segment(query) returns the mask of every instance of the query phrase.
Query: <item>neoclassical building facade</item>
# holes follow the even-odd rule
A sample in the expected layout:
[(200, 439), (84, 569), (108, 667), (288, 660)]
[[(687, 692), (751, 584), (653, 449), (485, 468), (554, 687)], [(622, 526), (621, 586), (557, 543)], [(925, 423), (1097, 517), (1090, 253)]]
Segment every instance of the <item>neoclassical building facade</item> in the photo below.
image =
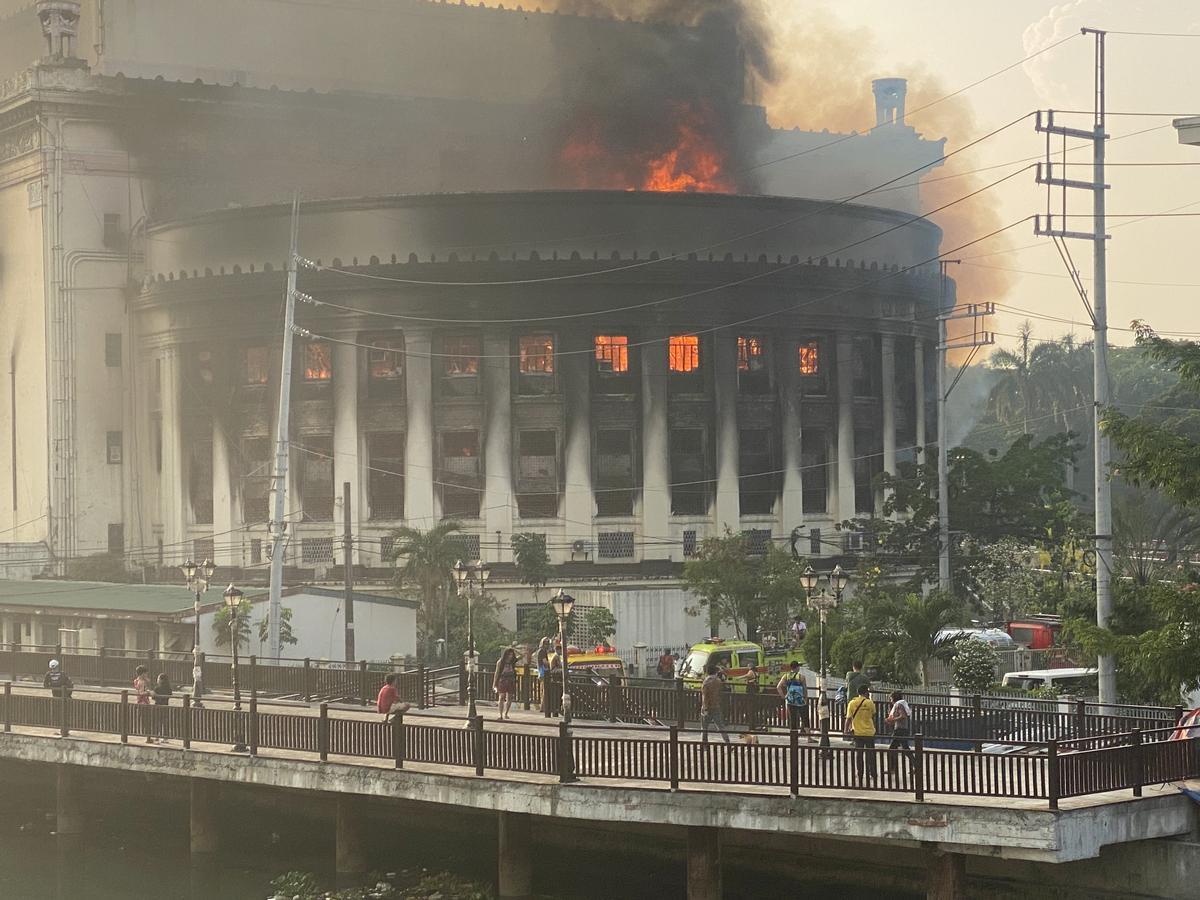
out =
[[(302, 205), (292, 403), (288, 564), (319, 568), (332, 562), (342, 528), (347, 482), (359, 562), (378, 566), (397, 525), (425, 528), (448, 518), (462, 523), (466, 555), (510, 562), (512, 534), (543, 533), (554, 562), (683, 561), (705, 537), (732, 529), (763, 545), (801, 534), (801, 552), (826, 555), (852, 550), (855, 538), (834, 525), (881, 506), (873, 477), (925, 446), (938, 307), (944, 295), (936, 263), (941, 232), (923, 219), (880, 208), (790, 199), (707, 195), (550, 191), (325, 201)], [(140, 444), (154, 449), (140, 458), (147, 519), (164, 523), (156, 539), (236, 567), (262, 564), (273, 467), (290, 205), (220, 211), (156, 226), (147, 233), (147, 276), (133, 308), (140, 371), (130, 380)]]

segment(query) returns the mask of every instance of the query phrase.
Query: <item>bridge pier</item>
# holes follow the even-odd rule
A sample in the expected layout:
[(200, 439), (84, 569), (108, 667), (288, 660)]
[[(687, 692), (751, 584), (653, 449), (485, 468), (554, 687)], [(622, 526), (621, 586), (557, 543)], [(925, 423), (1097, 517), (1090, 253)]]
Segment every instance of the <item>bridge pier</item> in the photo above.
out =
[(60, 846), (69, 845), (73, 848), (81, 844), (84, 832), (85, 821), (80, 784), (81, 770), (76, 766), (60, 764), (56, 768), (56, 834)]
[(965, 859), (964, 854), (935, 851), (931, 854), (928, 871), (927, 900), (962, 900), (966, 895), (966, 882)]
[(339, 888), (357, 886), (367, 871), (367, 855), (364, 841), (361, 799), (355, 796), (342, 794), (336, 798), (336, 818), (335, 879)]
[(721, 843), (720, 831), (717, 827), (698, 826), (688, 826), (687, 831), (687, 900), (722, 900)]
[(527, 900), (532, 894), (532, 816), (528, 814), (500, 811), (499, 818), (498, 883), (500, 900)]
[(219, 784), (194, 778), (190, 782), (190, 845), (191, 859), (193, 866), (203, 865), (218, 854), (220, 847), (220, 831), (218, 811)]

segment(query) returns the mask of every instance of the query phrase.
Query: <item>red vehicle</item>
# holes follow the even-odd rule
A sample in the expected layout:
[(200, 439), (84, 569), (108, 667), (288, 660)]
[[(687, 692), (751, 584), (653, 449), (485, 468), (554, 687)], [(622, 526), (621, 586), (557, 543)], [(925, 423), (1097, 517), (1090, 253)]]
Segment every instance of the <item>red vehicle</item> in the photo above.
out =
[(1040, 614), (1010, 621), (1007, 626), (1007, 631), (1016, 643), (1029, 650), (1046, 650), (1058, 646), (1062, 624), (1061, 617), (1057, 616)]

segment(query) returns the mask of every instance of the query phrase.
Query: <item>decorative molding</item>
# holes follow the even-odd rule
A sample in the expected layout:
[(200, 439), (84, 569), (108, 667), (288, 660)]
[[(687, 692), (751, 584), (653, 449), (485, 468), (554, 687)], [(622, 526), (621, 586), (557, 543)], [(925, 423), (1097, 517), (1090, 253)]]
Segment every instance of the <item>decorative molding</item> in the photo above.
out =
[(40, 130), (36, 122), (31, 122), (25, 126), (12, 129), (5, 133), (0, 134), (0, 163), (26, 154), (37, 150), (40, 146)]
[(26, 69), (0, 83), (0, 102), (12, 97), (30, 91), (33, 85), (33, 69)]

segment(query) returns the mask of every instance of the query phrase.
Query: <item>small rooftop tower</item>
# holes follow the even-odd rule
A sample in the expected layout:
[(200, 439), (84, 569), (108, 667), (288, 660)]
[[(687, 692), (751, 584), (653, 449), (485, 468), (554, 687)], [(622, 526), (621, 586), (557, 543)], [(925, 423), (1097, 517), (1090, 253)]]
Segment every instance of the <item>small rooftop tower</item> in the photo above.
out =
[(877, 127), (890, 124), (903, 124), (905, 117), (905, 105), (907, 82), (905, 78), (880, 78), (872, 82), (876, 103)]
[(37, 0), (36, 9), (46, 41), (48, 57), (62, 59), (74, 57), (75, 43), (78, 33), (81, 3), (76, 0)]

